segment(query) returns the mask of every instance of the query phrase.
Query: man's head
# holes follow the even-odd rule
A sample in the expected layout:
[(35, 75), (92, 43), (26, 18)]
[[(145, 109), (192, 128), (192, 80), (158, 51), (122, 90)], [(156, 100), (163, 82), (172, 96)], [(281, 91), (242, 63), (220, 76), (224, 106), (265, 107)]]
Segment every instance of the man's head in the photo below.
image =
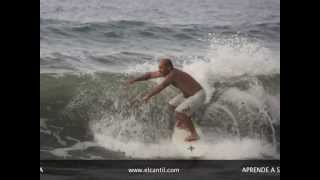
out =
[(162, 58), (161, 60), (160, 58), (159, 71), (160, 73), (165, 76), (166, 75), (172, 70), (173, 70), (173, 65), (170, 59), (166, 58)]

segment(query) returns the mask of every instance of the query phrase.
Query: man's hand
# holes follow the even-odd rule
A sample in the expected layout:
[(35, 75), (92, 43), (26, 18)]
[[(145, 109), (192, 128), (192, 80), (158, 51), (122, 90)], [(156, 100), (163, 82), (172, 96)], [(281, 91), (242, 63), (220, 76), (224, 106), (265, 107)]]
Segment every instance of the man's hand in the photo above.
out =
[(136, 81), (133, 79), (129, 79), (127, 82), (128, 85), (131, 85), (135, 83)]
[(143, 97), (143, 102), (146, 103), (148, 102), (151, 97), (147, 95)]

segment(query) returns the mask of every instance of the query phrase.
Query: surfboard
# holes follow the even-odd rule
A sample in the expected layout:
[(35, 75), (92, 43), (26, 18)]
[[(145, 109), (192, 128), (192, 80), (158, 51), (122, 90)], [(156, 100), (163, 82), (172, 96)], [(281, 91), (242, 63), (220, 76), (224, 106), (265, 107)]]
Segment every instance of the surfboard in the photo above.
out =
[(195, 141), (191, 141), (189, 142), (184, 139), (191, 134), (191, 133), (184, 129), (182, 129), (175, 127), (172, 135), (172, 139), (171, 139), (173, 144), (180, 156), (187, 158), (194, 159), (201, 159), (204, 155), (203, 140), (203, 135), (201, 130), (199, 126), (194, 122), (193, 123), (197, 132), (200, 137), (200, 139)]

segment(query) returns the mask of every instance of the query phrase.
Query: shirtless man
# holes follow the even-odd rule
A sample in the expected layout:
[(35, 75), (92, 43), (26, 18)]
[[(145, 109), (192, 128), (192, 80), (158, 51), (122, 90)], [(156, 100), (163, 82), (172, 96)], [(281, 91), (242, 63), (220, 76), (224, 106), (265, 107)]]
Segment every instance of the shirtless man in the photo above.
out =
[(144, 75), (128, 81), (128, 84), (132, 84), (138, 81), (143, 81), (155, 78), (164, 77), (164, 81), (156, 87), (143, 97), (143, 101), (146, 103), (153, 96), (159, 93), (164, 89), (170, 85), (172, 85), (180, 90), (182, 93), (173, 98), (169, 103), (170, 107), (175, 110), (176, 126), (177, 127), (182, 129), (186, 129), (190, 132), (190, 136), (186, 137), (185, 141), (194, 141), (200, 138), (196, 131), (194, 126), (191, 120), (191, 116), (204, 102), (205, 98), (205, 94), (203, 89), (199, 83), (188, 74), (184, 72), (173, 67), (173, 65), (170, 59), (165, 58), (160, 60), (159, 69), (158, 71), (145, 73)]

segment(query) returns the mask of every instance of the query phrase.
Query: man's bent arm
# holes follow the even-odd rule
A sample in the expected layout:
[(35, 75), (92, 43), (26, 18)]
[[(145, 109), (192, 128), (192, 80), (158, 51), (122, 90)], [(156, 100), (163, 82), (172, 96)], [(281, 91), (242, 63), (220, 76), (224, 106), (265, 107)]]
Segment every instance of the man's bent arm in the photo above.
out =
[(173, 75), (172, 74), (170, 75), (160, 84), (154, 88), (151, 92), (147, 94), (147, 97), (150, 98), (155, 95), (159, 93), (168, 86), (172, 83), (173, 79)]

